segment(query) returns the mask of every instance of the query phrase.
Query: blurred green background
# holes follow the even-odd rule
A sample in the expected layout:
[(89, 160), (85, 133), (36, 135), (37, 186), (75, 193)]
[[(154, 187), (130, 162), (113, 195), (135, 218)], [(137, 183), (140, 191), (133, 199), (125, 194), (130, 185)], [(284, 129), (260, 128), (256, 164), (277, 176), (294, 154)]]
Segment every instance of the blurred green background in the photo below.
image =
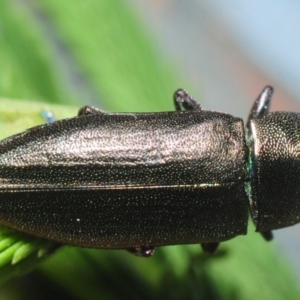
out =
[[(154, 35), (143, 20), (128, 2), (118, 0), (36, 1), (32, 0), (20, 1), (3, 0), (0, 4), (0, 113), (1, 139), (32, 126), (45, 122), (39, 114), (42, 109), (52, 110), (58, 118), (74, 116), (79, 107), (90, 104), (109, 111), (154, 111), (173, 110), (172, 93), (179, 87), (184, 87), (192, 92), (194, 88), (176, 67), (176, 63), (160, 51)], [(158, 248), (154, 256), (147, 259), (137, 258), (124, 251), (93, 250), (70, 247), (62, 247), (40, 263), (36, 263), (35, 258), (31, 261), (33, 271), (16, 277), (16, 265), (5, 264), (0, 270), (0, 299), (207, 299), (299, 299), (299, 290), (284, 257), (275, 252), (273, 243), (266, 243), (251, 225), (248, 235), (222, 244), (218, 253), (213, 256), (204, 255), (199, 245)]]

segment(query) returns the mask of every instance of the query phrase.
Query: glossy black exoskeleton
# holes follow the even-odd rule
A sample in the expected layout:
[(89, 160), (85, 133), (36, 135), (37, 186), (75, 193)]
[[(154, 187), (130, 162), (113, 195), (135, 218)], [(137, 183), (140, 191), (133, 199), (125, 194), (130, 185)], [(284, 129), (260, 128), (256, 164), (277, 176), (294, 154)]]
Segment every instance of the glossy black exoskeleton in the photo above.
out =
[(213, 252), (217, 249), (218, 243), (247, 232), (249, 208), (259, 232), (267, 239), (271, 239), (271, 230), (288, 226), (299, 222), (300, 210), (300, 188), (297, 182), (300, 171), (300, 114), (280, 112), (268, 113), (272, 91), (272, 87), (266, 87), (255, 102), (246, 125), (246, 138), (242, 119), (224, 113), (202, 110), (200, 104), (182, 90), (178, 90), (174, 96), (176, 112), (151, 113), (106, 113), (90, 107), (81, 108), (77, 117), (38, 126), (4, 140), (0, 144), (0, 225), (61, 243), (83, 247), (114, 249), (126, 249), (140, 256), (150, 256), (156, 246), (196, 243), (201, 243), (205, 251)]

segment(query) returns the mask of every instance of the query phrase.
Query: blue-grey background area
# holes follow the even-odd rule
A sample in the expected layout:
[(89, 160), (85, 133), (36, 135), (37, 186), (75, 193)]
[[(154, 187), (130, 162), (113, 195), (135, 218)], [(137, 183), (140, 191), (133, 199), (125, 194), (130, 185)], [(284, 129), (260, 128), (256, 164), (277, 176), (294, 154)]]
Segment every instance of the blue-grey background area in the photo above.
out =
[[(271, 110), (300, 111), (300, 2), (279, 0), (271, 1), (252, 1), (232, 0), (228, 1), (208, 0), (127, 0), (144, 22), (149, 25), (149, 29), (158, 42), (160, 50), (164, 52), (171, 62), (177, 64), (177, 70), (190, 84), (193, 89), (194, 96), (200, 98), (205, 109), (224, 111), (246, 119), (249, 110), (254, 99), (266, 84), (272, 84), (275, 88), (275, 93), (272, 104)], [(274, 231), (274, 242), (277, 248), (288, 258), (295, 273), (300, 279), (300, 225)], [(260, 255), (258, 252), (252, 255)]]

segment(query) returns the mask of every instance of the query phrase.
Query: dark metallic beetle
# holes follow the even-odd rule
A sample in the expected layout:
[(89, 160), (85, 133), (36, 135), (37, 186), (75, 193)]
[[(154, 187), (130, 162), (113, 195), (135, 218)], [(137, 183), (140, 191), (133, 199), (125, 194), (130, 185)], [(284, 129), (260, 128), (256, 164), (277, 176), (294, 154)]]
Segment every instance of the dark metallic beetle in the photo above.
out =
[(242, 119), (224, 113), (202, 110), (199, 104), (183, 90), (178, 90), (174, 96), (176, 112), (150, 113), (106, 113), (90, 107), (81, 108), (77, 117), (35, 127), (0, 142), (0, 225), (61, 243), (84, 247), (112, 249), (126, 249), (138, 255), (147, 256), (152, 254), (155, 246), (195, 243), (201, 243), (205, 251), (213, 252), (217, 249), (218, 243), (246, 233), (249, 209), (259, 232), (267, 239), (271, 239), (271, 230), (292, 225), (300, 221), (300, 186), (298, 182), (300, 171), (300, 114), (285, 112), (268, 113), (272, 91), (272, 87), (266, 87), (255, 102), (246, 125), (246, 138)]

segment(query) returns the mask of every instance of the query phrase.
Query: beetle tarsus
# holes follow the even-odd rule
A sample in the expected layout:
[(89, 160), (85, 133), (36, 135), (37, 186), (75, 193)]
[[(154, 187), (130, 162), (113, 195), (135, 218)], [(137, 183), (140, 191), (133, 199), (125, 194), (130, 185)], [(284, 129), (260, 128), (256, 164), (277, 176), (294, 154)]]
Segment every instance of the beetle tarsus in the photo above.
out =
[(146, 257), (144, 258), (150, 257), (154, 254), (155, 248), (156, 247), (150, 246), (143, 246), (139, 248), (131, 248), (125, 249), (129, 252), (138, 257)]
[(78, 116), (94, 114), (104, 114), (106, 113), (101, 110), (91, 106), (85, 106), (81, 108), (80, 108), (78, 112)]
[(189, 110), (202, 110), (200, 103), (197, 101), (183, 89), (178, 89), (174, 94), (173, 99), (174, 97), (174, 102), (176, 110), (176, 111)]
[(273, 235), (272, 231), (267, 231), (263, 232), (260, 232), (263, 237), (266, 241), (271, 241), (273, 239)]
[(265, 115), (269, 112), (269, 110), (274, 89), (270, 86), (266, 86), (259, 95), (255, 101), (250, 111), (248, 119), (246, 125), (247, 130), (250, 132), (250, 122), (252, 119), (256, 119)]
[(201, 246), (204, 252), (210, 254), (212, 254), (216, 253), (217, 250), (219, 246), (219, 243), (218, 242), (214, 242), (212, 243), (201, 243)]

